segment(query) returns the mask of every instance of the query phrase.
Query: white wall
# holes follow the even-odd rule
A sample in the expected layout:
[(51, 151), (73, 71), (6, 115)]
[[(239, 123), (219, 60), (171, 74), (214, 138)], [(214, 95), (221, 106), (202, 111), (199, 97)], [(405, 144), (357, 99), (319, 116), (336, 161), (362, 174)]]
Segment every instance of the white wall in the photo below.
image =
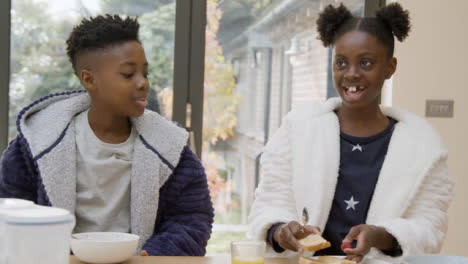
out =
[(413, 27), (410, 37), (403, 43), (396, 45), (395, 55), (398, 60), (398, 67), (393, 79), (393, 87), (392, 102), (394, 106), (405, 108), (422, 116), (425, 112), (425, 99), (451, 99), (455, 101), (454, 118), (427, 118), (430, 122), (440, 133), (449, 150), (449, 168), (451, 176), (456, 182), (455, 191), (455, 197), (449, 212), (449, 232), (442, 253), (447, 254), (468, 256), (468, 101), (468, 29), (468, 0), (452, 0), (448, 1), (436, 0), (396, 0), (405, 8), (409, 10)]

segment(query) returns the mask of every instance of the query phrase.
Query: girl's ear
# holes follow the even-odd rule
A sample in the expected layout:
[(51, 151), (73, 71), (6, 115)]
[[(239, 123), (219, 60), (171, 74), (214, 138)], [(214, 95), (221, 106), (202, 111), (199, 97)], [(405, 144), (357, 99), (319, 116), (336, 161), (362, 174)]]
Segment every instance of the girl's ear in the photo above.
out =
[(396, 70), (397, 64), (397, 59), (394, 57), (392, 57), (389, 62), (388, 65), (386, 74), (385, 79), (390, 79)]

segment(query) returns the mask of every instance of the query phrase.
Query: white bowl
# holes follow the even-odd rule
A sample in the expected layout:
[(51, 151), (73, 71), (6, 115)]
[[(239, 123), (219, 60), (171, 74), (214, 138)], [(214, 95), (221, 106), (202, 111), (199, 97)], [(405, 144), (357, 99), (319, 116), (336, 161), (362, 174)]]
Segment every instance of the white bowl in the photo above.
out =
[(71, 248), (75, 256), (81, 261), (91, 263), (118, 263), (123, 262), (135, 255), (139, 240), (139, 236), (133, 234), (112, 232), (90, 232), (88, 233), (81, 233), (73, 234), (71, 240)]

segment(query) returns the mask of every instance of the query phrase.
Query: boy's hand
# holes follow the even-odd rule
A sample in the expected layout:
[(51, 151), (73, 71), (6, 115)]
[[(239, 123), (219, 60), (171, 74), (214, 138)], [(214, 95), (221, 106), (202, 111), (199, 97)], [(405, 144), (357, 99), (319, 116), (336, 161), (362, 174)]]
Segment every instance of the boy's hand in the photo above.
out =
[(273, 238), (282, 248), (287, 250), (296, 251), (302, 254), (304, 250), (299, 244), (298, 240), (306, 237), (311, 234), (320, 234), (320, 231), (318, 227), (308, 226), (310, 225), (303, 226), (296, 221), (292, 221), (287, 224), (284, 224), (277, 228), (274, 233)]
[(140, 252), (140, 256), (149, 256), (149, 255), (146, 250), (143, 250)]

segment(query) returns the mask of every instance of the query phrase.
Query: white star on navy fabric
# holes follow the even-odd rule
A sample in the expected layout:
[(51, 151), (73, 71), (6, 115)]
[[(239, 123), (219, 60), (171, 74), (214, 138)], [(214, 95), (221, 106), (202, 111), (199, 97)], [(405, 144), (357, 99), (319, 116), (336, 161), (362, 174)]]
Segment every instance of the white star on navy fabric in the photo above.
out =
[(358, 143), (357, 145), (353, 145), (352, 152), (356, 151), (354, 150), (360, 150), (358, 151), (362, 152), (362, 148)]
[(355, 204), (356, 206), (359, 202), (360, 201), (355, 201), (353, 196), (348, 200), (344, 200), (344, 201), (347, 205), (346, 211), (347, 210), (351, 209), (356, 210), (355, 208)]

